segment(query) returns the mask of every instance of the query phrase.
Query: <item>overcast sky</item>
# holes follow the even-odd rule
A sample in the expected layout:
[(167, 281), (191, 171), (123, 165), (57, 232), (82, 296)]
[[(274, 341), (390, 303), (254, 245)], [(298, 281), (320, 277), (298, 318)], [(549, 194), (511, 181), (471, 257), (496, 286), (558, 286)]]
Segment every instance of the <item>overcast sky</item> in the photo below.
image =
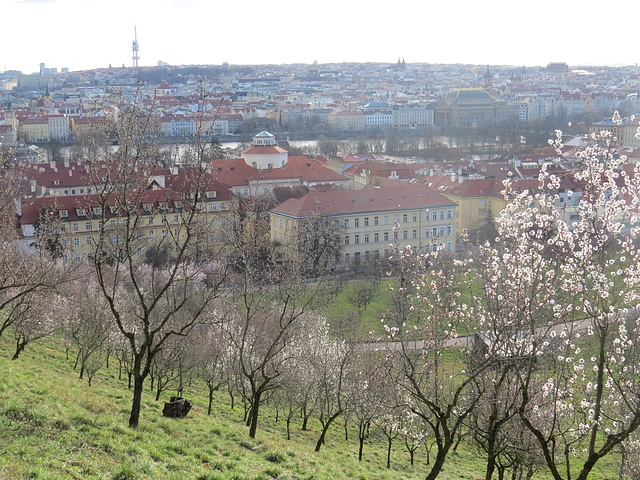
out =
[(323, 0), (318, 3), (289, 0), (256, 1), (252, 0), (2, 0), (0, 71), (12, 69), (30, 73), (38, 71), (41, 61), (47, 66), (75, 70), (112, 66), (132, 65), (131, 42), (137, 24), (140, 66), (156, 66), (160, 60), (172, 65), (193, 64), (252, 64), (285, 63), (396, 62), (399, 57), (411, 62), (543, 66), (551, 62), (565, 62), (571, 65), (636, 65), (640, 57), (634, 22), (640, 12), (640, 2), (625, 2), (624, 8), (593, 7), (594, 3), (571, 0), (539, 0), (535, 2), (517, 2), (502, 0), (417, 1), (397, 0), (382, 2), (354, 0)]

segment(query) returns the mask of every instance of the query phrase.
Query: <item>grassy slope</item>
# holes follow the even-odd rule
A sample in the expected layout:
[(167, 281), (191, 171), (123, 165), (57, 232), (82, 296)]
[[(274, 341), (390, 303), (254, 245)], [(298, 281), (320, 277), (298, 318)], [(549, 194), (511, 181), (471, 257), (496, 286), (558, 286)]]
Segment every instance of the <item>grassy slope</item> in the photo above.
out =
[[(77, 478), (125, 479), (337, 479), (341, 478), (372, 479), (423, 479), (426, 472), (424, 450), (419, 451), (415, 468), (409, 465), (408, 457), (398, 443), (393, 453), (391, 471), (385, 468), (386, 454), (384, 438), (370, 439), (365, 446), (363, 463), (357, 462), (357, 444), (353, 430), (349, 442), (345, 442), (341, 427), (331, 429), (326, 445), (320, 453), (312, 452), (320, 428), (315, 421), (310, 432), (301, 432), (298, 422), (292, 429), (293, 439), (287, 442), (283, 421), (275, 424), (272, 411), (265, 409), (256, 440), (248, 439), (247, 430), (242, 421), (242, 408), (229, 409), (226, 395), (220, 394), (211, 417), (206, 416), (205, 392), (198, 388), (187, 389), (185, 395), (197, 403), (185, 420), (167, 419), (161, 416), (162, 402), (155, 402), (149, 391), (144, 394), (141, 426), (135, 430), (126, 428), (130, 398), (125, 382), (117, 380), (117, 366), (98, 373), (91, 387), (78, 379), (71, 362), (53, 344), (29, 346), (21, 358), (13, 362), (9, 361), (11, 346), (5, 339), (0, 339), (0, 479), (36, 478), (41, 479)], [(483, 478), (483, 462), (470, 454), (462, 445), (458, 452), (451, 452), (445, 471), (440, 476), (443, 480)], [(594, 479), (607, 478), (601, 472)]]

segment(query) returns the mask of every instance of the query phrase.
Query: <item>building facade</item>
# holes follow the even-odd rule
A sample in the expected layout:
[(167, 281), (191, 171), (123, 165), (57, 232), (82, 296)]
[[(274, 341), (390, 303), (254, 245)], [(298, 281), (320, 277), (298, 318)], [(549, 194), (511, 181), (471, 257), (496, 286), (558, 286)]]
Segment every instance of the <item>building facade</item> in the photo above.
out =
[(336, 232), (340, 237), (343, 263), (359, 265), (370, 260), (382, 260), (387, 259), (394, 244), (404, 247), (409, 246), (416, 252), (433, 251), (441, 247), (449, 251), (455, 251), (458, 209), (458, 205), (425, 185), (408, 185), (401, 187), (365, 189), (361, 190), (311, 193), (299, 199), (290, 199), (269, 211), (272, 241), (285, 243), (291, 240), (300, 227), (300, 223), (313, 215), (318, 214), (331, 220)]

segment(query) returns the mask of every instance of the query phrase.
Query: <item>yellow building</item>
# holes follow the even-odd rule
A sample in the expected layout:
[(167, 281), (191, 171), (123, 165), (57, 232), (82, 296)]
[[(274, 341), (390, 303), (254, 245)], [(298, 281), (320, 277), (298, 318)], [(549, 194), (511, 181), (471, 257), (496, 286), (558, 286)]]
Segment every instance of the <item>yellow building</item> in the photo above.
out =
[(36, 118), (31, 118), (23, 121), (20, 125), (20, 134), (24, 142), (46, 142), (50, 140), (49, 133), (49, 123), (47, 117), (38, 117)]
[(343, 264), (360, 264), (368, 260), (388, 258), (391, 246), (396, 240), (401, 247), (410, 246), (415, 252), (433, 251), (441, 245), (447, 250), (455, 251), (458, 210), (458, 205), (425, 185), (413, 184), (401, 187), (377, 188), (358, 190), (322, 192), (312, 192), (299, 199), (290, 199), (269, 211), (271, 226), (271, 240), (283, 243), (290, 242), (301, 223), (314, 214), (332, 220), (336, 235), (340, 236)]
[[(99, 252), (123, 259), (123, 255), (131, 255), (136, 259), (143, 259), (149, 247), (164, 244), (169, 248), (179, 246), (184, 238), (184, 226), (188, 223), (192, 231), (197, 227), (192, 245), (221, 249), (226, 241), (227, 222), (230, 215), (231, 191), (219, 182), (212, 181), (208, 184), (197, 205), (198, 209), (196, 223), (190, 220), (187, 206), (190, 201), (189, 194), (177, 189), (151, 188), (125, 206), (113, 197), (103, 198), (97, 195), (79, 195), (36, 198), (22, 208), (20, 222), (24, 244), (31, 246), (44, 237), (53, 240), (48, 242), (49, 248), (56, 248), (65, 260), (84, 261)], [(134, 228), (135, 236), (130, 235)]]

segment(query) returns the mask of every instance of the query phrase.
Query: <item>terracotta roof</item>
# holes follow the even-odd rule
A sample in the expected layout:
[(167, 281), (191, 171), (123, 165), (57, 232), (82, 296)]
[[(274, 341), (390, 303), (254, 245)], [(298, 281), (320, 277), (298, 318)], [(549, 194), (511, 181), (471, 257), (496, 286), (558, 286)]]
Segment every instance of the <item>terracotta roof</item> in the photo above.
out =
[(277, 154), (286, 153), (287, 151), (281, 147), (277, 146), (252, 146), (242, 151), (242, 154)]
[(414, 184), (400, 187), (362, 189), (364, 190), (348, 190), (325, 192), (313, 192), (300, 199), (290, 199), (270, 211), (272, 212), (295, 217), (305, 217), (317, 212), (324, 215), (335, 215), (361, 213), (371, 213), (381, 211), (388, 211), (404, 209), (429, 208), (439, 206), (455, 206), (456, 204), (427, 186)]
[[(84, 220), (92, 218), (92, 212), (87, 210), (101, 206), (100, 196), (96, 195), (76, 195), (72, 196), (42, 197), (30, 201), (22, 206), (22, 215), (20, 221), (21, 224), (33, 224), (39, 219), (41, 210), (45, 208), (52, 208), (55, 212), (55, 218), (71, 221), (78, 220)], [(157, 189), (143, 192), (135, 201), (139, 212), (144, 213), (143, 205), (150, 204), (158, 211), (161, 202), (167, 202), (169, 211), (176, 211), (176, 206), (174, 202), (179, 201), (185, 202), (181, 194), (167, 189)], [(116, 217), (123, 213), (119, 211), (112, 213), (110, 209), (103, 212), (105, 218)], [(86, 216), (78, 216), (77, 209), (85, 209)], [(66, 217), (60, 217), (59, 213), (64, 210), (68, 211)], [(116, 206), (115, 196), (113, 202), (107, 201), (108, 205)]]
[(304, 156), (290, 156), (286, 165), (280, 168), (254, 171), (256, 172), (247, 179), (252, 180), (280, 179), (289, 178), (299, 178), (302, 182), (309, 183), (327, 183), (344, 181), (348, 181), (348, 178), (328, 168), (318, 161)]

